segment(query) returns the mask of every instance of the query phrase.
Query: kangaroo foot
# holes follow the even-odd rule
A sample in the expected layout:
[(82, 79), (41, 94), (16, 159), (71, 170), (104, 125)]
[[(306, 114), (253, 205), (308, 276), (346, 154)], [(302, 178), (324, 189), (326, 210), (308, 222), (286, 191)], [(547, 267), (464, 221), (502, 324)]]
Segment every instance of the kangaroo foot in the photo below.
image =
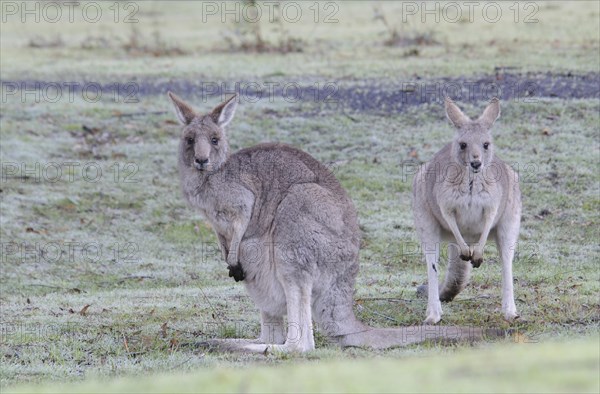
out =
[(424, 321), (424, 325), (435, 325), (441, 320), (442, 312), (441, 304), (439, 300), (436, 300), (432, 302), (429, 299), (427, 310), (427, 317)]
[(245, 339), (239, 338), (229, 338), (227, 339), (211, 339), (197, 343), (196, 342), (196, 347), (205, 349), (210, 352), (248, 352), (248, 347), (260, 344), (259, 340)]

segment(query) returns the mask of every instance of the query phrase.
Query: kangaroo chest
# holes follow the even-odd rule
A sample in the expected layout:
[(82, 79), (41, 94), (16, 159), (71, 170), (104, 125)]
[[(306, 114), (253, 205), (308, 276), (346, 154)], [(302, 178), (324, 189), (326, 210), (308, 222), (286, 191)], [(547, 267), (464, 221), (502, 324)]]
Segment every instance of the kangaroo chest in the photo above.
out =
[(198, 195), (190, 201), (195, 208), (210, 222), (211, 226), (215, 232), (226, 239), (228, 246), (232, 238), (233, 232), (232, 224), (237, 215), (235, 211), (212, 196), (204, 194), (202, 195)]
[(214, 230), (219, 234), (224, 237), (229, 242), (231, 241), (233, 229), (232, 227), (232, 223), (235, 216), (234, 214), (229, 212), (225, 209), (217, 209), (219, 210), (207, 211), (203, 212), (205, 216), (211, 224)]
[[(445, 201), (439, 207), (454, 216), (458, 227), (463, 236), (477, 236), (482, 233), (486, 222), (487, 215), (493, 215), (495, 211), (494, 207), (498, 203), (494, 197), (494, 191), (483, 187), (483, 185), (475, 183), (474, 185), (469, 184), (462, 188), (449, 188), (441, 199)], [(445, 228), (449, 230), (446, 223)]]
[(476, 197), (464, 197), (455, 201), (453, 205), (453, 210), (459, 229), (463, 235), (470, 234), (480, 234), (483, 230), (486, 212), (491, 208), (490, 200), (479, 196)]

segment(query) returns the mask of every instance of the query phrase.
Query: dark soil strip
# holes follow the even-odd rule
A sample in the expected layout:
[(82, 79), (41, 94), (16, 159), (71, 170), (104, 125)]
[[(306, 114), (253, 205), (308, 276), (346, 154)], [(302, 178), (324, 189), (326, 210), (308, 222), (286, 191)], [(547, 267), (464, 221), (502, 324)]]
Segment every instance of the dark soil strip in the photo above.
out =
[(68, 96), (82, 95), (87, 101), (96, 102), (99, 93), (102, 100), (112, 100), (127, 103), (134, 103), (149, 95), (163, 95), (170, 90), (192, 101), (214, 101), (234, 92), (240, 93), (241, 99), (249, 103), (264, 100), (282, 99), (290, 103), (305, 104), (316, 104), (316, 108), (357, 112), (398, 113), (410, 106), (440, 102), (448, 95), (457, 101), (476, 103), (498, 97), (504, 100), (517, 100), (523, 102), (533, 102), (541, 98), (580, 99), (600, 99), (600, 73), (583, 74), (519, 73), (495, 73), (497, 74), (476, 77), (438, 78), (405, 80), (372, 80), (312, 82), (306, 81), (287, 81), (283, 79), (276, 81), (225, 81), (155, 80), (151, 79), (103, 84), (88, 81), (74, 82), (20, 81), (1, 81), (3, 101), (16, 100), (27, 102), (35, 99), (35, 91), (40, 92), (39, 99), (51, 102), (59, 92), (62, 96), (58, 99), (63, 100)]
[(354, 87), (340, 88), (338, 98), (343, 107), (356, 111), (400, 112), (408, 106), (442, 102), (447, 95), (456, 101), (475, 103), (489, 100), (495, 96), (503, 100), (514, 100), (522, 102), (534, 102), (541, 98), (578, 99), (600, 99), (600, 73), (582, 75), (530, 74), (526, 75), (514, 74), (500, 74), (475, 78), (452, 78), (424, 79), (384, 85), (378, 88), (376, 84), (367, 85), (361, 88)]

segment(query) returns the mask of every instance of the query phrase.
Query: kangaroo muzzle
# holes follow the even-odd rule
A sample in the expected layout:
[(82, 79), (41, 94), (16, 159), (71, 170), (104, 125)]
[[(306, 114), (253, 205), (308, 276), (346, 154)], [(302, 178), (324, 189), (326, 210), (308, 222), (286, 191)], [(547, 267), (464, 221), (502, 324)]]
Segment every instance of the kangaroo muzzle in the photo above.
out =
[(204, 171), (208, 165), (209, 159), (203, 159), (195, 158), (194, 165), (194, 167), (200, 171)]
[(479, 172), (480, 169), (482, 164), (481, 161), (477, 160), (474, 160), (470, 162), (470, 165), (474, 173), (475, 171), (475, 173)]

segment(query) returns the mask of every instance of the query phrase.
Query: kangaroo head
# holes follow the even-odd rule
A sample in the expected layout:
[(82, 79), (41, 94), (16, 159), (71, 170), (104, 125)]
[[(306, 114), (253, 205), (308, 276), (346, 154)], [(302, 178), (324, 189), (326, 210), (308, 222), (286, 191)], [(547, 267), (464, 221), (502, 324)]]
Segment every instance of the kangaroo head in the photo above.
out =
[(492, 99), (490, 103), (478, 119), (473, 120), (464, 114), (461, 110), (450, 98), (446, 98), (445, 103), (446, 114), (457, 130), (452, 146), (452, 156), (459, 165), (470, 168), (472, 172), (477, 173), (483, 170), (491, 163), (493, 156), (493, 140), (490, 130), (493, 124), (500, 115), (500, 104), (497, 98)]
[(227, 159), (229, 155), (229, 146), (224, 129), (233, 118), (237, 105), (237, 94), (217, 106), (208, 114), (202, 115), (195, 112), (192, 107), (173, 93), (168, 92), (168, 96), (174, 104), (176, 115), (183, 127), (179, 147), (179, 158), (180, 164), (185, 169), (208, 173), (217, 170)]

